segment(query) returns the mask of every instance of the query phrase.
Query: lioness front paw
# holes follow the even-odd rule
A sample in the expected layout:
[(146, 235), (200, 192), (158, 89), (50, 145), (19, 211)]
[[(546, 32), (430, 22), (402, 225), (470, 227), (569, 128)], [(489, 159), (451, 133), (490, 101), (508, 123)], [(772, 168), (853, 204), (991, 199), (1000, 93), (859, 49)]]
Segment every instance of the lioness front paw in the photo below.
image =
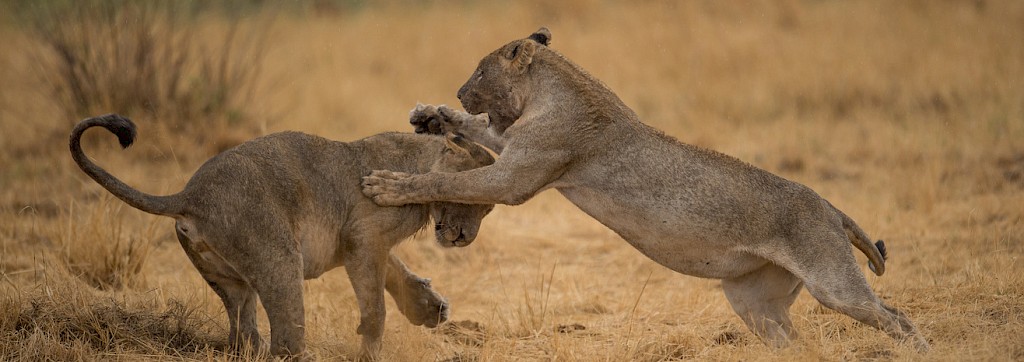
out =
[(406, 303), (399, 303), (399, 309), (407, 318), (411, 323), (418, 326), (421, 325), (430, 328), (434, 328), (438, 325), (448, 320), (450, 307), (446, 299), (431, 288), (429, 279), (422, 279), (410, 281), (408, 290), (410, 294)]
[(416, 108), (410, 111), (410, 122), (414, 127), (416, 133), (438, 134), (455, 133), (459, 134), (464, 122), (464, 117), (460, 116), (460, 112), (445, 105), (440, 105), (436, 106), (432, 105), (417, 104)]
[(443, 104), (437, 107), (437, 111), (441, 119), (445, 122), (454, 127), (451, 131), (455, 131), (455, 128), (462, 126), (465, 118), (472, 117), (472, 115), (447, 106)]
[(369, 197), (377, 204), (381, 206), (398, 206), (408, 204), (409, 200), (405, 195), (409, 193), (407, 180), (411, 175), (406, 173), (378, 170), (374, 170), (370, 175), (362, 177), (362, 190), (365, 196)]
[(418, 104), (414, 109), (410, 111), (410, 124), (414, 126), (415, 133), (440, 134), (444, 134), (443, 124), (443, 120), (437, 106), (426, 104)]

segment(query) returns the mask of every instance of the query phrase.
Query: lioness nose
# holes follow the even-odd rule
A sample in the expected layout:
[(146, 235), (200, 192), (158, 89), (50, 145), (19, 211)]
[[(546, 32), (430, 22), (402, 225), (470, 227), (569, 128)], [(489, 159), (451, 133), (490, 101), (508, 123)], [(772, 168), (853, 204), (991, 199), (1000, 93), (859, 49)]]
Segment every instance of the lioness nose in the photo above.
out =
[(460, 101), (466, 90), (466, 86), (464, 85), (458, 90), (457, 95), (457, 97)]
[(452, 244), (456, 246), (465, 246), (469, 244), (466, 235), (461, 231), (456, 239), (452, 241)]

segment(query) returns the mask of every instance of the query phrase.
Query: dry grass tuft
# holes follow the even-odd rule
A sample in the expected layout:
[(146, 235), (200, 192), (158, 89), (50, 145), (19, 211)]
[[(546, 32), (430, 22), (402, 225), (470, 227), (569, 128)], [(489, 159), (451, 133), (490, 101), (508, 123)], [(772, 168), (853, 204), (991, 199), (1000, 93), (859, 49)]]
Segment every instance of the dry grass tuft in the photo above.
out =
[(211, 329), (210, 318), (199, 310), (174, 299), (160, 300), (101, 294), (80, 288), (73, 278), (57, 268), (46, 277), (47, 282), (35, 288), (0, 297), (0, 359), (8, 361), (63, 360), (79, 360), (84, 357), (95, 358), (110, 358), (118, 355), (159, 356), (200, 359), (212, 353), (223, 354), (226, 342), (222, 336), (225, 332), (216, 328)]
[[(123, 211), (126, 207), (121, 201), (105, 193), (98, 204), (88, 205), (86, 210), (76, 210), (76, 205), (72, 203), (69, 208), (65, 226), (59, 230), (59, 257), (70, 273), (79, 277), (92, 286), (102, 290), (111, 289), (120, 289), (138, 284), (141, 270), (153, 250), (153, 241), (156, 237), (158, 224), (154, 219), (141, 233), (131, 234), (126, 231)], [(81, 243), (82, 239), (99, 241), (86, 244)]]

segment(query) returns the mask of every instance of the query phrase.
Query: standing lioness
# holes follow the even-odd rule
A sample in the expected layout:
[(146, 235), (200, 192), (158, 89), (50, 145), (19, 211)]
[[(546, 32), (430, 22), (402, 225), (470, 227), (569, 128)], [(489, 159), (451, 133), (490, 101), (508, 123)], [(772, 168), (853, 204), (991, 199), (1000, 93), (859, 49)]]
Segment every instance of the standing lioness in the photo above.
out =
[(391, 294), (402, 313), (414, 324), (433, 327), (447, 319), (448, 303), (430, 288), (429, 281), (413, 275), (389, 249), (418, 230), (434, 218), (437, 242), (444, 246), (466, 246), (475, 239), (482, 219), (494, 205), (461, 205), (441, 202), (397, 208), (377, 206), (360, 193), (360, 177), (373, 169), (388, 168), (412, 173), (465, 171), (495, 162), (486, 150), (460, 137), (386, 133), (345, 144), (297, 132), (283, 132), (255, 139), (215, 156), (200, 167), (181, 192), (167, 196), (152, 196), (131, 188), (89, 160), (81, 150), (80, 139), (85, 130), (98, 125), (117, 135), (123, 148), (134, 142), (135, 126), (128, 118), (110, 115), (83, 120), (72, 131), (70, 141), (71, 154), (81, 169), (106, 189), (131, 206), (149, 213), (175, 218), (177, 236), (188, 257), (224, 303), (230, 321), (230, 342), (236, 346), (246, 343), (258, 346), (260, 339), (256, 325), (256, 296), (263, 303), (271, 326), (271, 352), (276, 355), (301, 355), (304, 351), (304, 323), (302, 282), (344, 264), (358, 301), (362, 319), (357, 330), (363, 337), (362, 356), (373, 357), (379, 350), (385, 316), (384, 289)]
[(721, 279), (727, 299), (748, 327), (771, 346), (785, 346), (796, 334), (787, 311), (804, 286), (823, 305), (885, 331), (898, 341), (908, 340), (922, 352), (930, 346), (904, 314), (886, 305), (871, 291), (851, 252), (851, 243), (867, 255), (877, 274), (884, 272), (884, 252), (870, 243), (863, 231), (849, 218), (810, 189), (717, 152), (686, 145), (646, 125), (610, 89), (568, 59), (547, 47), (552, 36), (544, 28), (525, 39), (512, 41), (481, 60), (478, 67), (457, 94), (465, 109), (478, 117), (442, 109), (438, 114), (440, 125), (418, 124), (418, 130), (454, 128), (501, 152), (495, 164), (466, 172), (411, 175), (402, 172), (376, 171), (364, 179), (364, 193), (382, 206), (442, 201), (489, 204), (520, 204), (544, 189), (555, 188), (578, 207), (607, 226), (648, 257), (677, 272), (700, 277)]

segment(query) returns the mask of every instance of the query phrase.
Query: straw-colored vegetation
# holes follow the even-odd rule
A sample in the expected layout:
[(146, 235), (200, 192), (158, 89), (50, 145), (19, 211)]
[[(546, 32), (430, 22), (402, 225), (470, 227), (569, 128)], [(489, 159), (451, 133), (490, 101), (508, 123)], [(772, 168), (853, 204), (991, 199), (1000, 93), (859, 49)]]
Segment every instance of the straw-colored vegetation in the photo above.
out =
[[(547, 25), (554, 33), (552, 46), (608, 84), (648, 123), (686, 142), (713, 148), (812, 187), (853, 218), (873, 237), (886, 240), (890, 256), (886, 275), (867, 278), (885, 301), (906, 311), (932, 343), (933, 351), (922, 356), (875, 330), (824, 308), (804, 292), (791, 310), (802, 340), (791, 348), (775, 352), (760, 344), (731, 311), (716, 281), (683, 276), (656, 265), (552, 191), (518, 207), (500, 207), (486, 219), (479, 239), (466, 249), (440, 249), (424, 234), (397, 248), (405, 260), (450, 299), (453, 321), (434, 331), (409, 325), (390, 301), (383, 356), (388, 360), (777, 360), (904, 359), (915, 360), (1024, 360), (1024, 29), (1024, 2), (994, 0), (871, 2), (767, 1), (741, 2), (630, 2), (582, 1), (392, 3), (322, 1), (282, 8), (247, 8), (236, 25), (225, 11), (190, 17), (187, 26), (200, 36), (184, 54), (222, 61), (216, 47), (233, 32), (261, 35), (259, 69), (227, 89), (240, 95), (215, 113), (104, 104), (78, 109), (54, 91), (52, 66), (59, 60), (48, 43), (12, 10), (0, 15), (0, 162), (0, 360), (224, 359), (227, 329), (223, 306), (189, 262), (173, 237), (172, 221), (139, 212), (114, 199), (72, 164), (65, 139), (75, 121), (95, 113), (119, 112), (134, 118), (141, 131), (136, 147), (123, 151), (103, 132), (87, 133), (86, 151), (108, 170), (141, 190), (157, 194), (176, 193), (200, 164), (227, 141), (290, 128), (347, 141), (384, 131), (410, 131), (406, 114), (417, 102), (457, 104), (454, 94), (481, 57), (500, 45)], [(324, 361), (350, 358), (358, 349), (358, 310), (344, 271), (338, 269), (305, 284), (307, 346)], [(185, 85), (207, 85), (201, 63), (184, 68), (179, 107), (203, 107)], [(134, 90), (114, 83), (89, 84), (110, 101)], [(106, 32), (80, 33), (96, 51), (113, 51)], [(117, 64), (117, 71), (167, 76), (162, 68), (138, 69)], [(92, 26), (94, 19), (68, 18), (62, 21)]]

